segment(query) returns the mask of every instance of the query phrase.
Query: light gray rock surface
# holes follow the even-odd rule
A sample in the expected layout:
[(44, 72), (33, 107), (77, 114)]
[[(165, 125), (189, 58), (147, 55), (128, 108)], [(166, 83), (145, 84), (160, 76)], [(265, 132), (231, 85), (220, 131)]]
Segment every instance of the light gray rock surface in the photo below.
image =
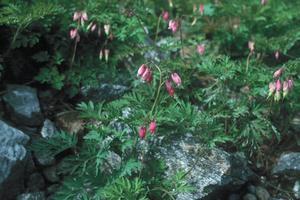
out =
[(48, 119), (46, 119), (43, 124), (43, 126), (41, 130), (41, 134), (43, 138), (50, 138), (54, 136), (57, 132), (57, 130), (53, 122)]
[(176, 138), (170, 141), (165, 144), (161, 144), (157, 153), (157, 157), (165, 160), (168, 169), (165, 176), (170, 177), (180, 170), (182, 170), (188, 173), (186, 177), (187, 183), (195, 189), (195, 192), (183, 193), (178, 195), (177, 200), (197, 200), (202, 198), (209, 199), (216, 199), (224, 191), (233, 191), (238, 189), (249, 180), (254, 178), (253, 173), (248, 167), (246, 161), (242, 156), (237, 154), (233, 155), (217, 148), (210, 149), (206, 147), (194, 137), (188, 133), (185, 136)]
[(30, 138), (25, 134), (19, 130), (12, 127), (0, 120), (0, 199), (3, 199), (8, 196), (10, 197), (15, 195), (23, 189), (23, 182), (24, 176), (26, 172), (25, 167), (25, 161), (27, 152), (24, 146), (28, 142)]
[(300, 175), (300, 152), (291, 152), (289, 153), (283, 153), (280, 157), (276, 164), (274, 166), (272, 170), (272, 174), (285, 175), (287, 175), (295, 177), (299, 177)]
[(17, 199), (18, 200), (45, 200), (45, 196), (44, 192), (35, 192), (31, 193), (24, 193), (18, 196)]
[(9, 85), (7, 88), (7, 92), (3, 97), (8, 114), (13, 122), (14, 122), (18, 125), (35, 126), (40, 126), (43, 121), (43, 116), (42, 116), (39, 102), (36, 89), (27, 86), (15, 85)]

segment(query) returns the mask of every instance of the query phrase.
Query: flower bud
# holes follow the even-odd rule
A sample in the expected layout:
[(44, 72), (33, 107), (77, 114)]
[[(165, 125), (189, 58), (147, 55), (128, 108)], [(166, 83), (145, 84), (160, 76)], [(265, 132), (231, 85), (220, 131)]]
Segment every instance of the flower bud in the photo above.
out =
[(199, 11), (202, 16), (204, 13), (204, 4), (200, 4)]
[(143, 64), (142, 64), (138, 70), (137, 75), (138, 76), (142, 76), (147, 68), (147, 65)]
[(166, 88), (170, 96), (173, 97), (175, 92), (171, 82), (168, 78), (168, 81), (167, 79), (165, 83), (166, 87)]
[(141, 77), (143, 81), (150, 83), (152, 80), (152, 72), (150, 68), (148, 67), (147, 66), (144, 72)]
[(269, 98), (272, 94), (273, 96), (274, 91), (275, 93), (276, 87), (276, 83), (275, 82), (271, 82), (270, 84), (269, 82), (269, 92), (268, 96)]
[(146, 131), (147, 131), (145, 126), (141, 126), (143, 127), (140, 127), (139, 132), (139, 137), (142, 139), (144, 139), (146, 135)]
[(104, 51), (105, 61), (108, 62), (109, 54), (110, 50), (109, 49), (105, 49)]
[(267, 1), (269, 0), (261, 0), (261, 5), (263, 5), (267, 4)]
[(76, 21), (80, 19), (81, 17), (81, 12), (76, 11), (75, 13), (74, 11), (73, 17), (73, 21)]
[(291, 90), (293, 88), (294, 84), (293, 80), (291, 79), (289, 79), (288, 82), (288, 89)]
[(101, 49), (99, 53), (99, 59), (102, 60), (103, 58), (103, 50)]
[(71, 29), (70, 32), (70, 38), (73, 39), (76, 37), (77, 37), (78, 34), (78, 30), (76, 29)]
[(169, 12), (168, 11), (164, 11), (163, 10), (162, 15), (163, 20), (167, 22), (169, 19)]
[(151, 121), (149, 126), (149, 130), (151, 134), (154, 134), (156, 130), (156, 128), (157, 126), (155, 121)]
[(280, 91), (281, 89), (281, 83), (279, 79), (276, 81), (276, 91)]
[(110, 25), (109, 24), (105, 24), (104, 27), (104, 31), (106, 35), (109, 35), (110, 31)]
[(81, 14), (81, 18), (83, 21), (87, 21), (88, 20), (88, 16), (86, 12), (87, 11), (82, 11)]
[(278, 60), (280, 55), (278, 50), (277, 52), (276, 50), (275, 55), (275, 59)]
[(275, 77), (275, 79), (280, 77), (281, 76), (284, 69), (282, 66), (281, 68), (280, 68), (276, 71), (274, 72), (273, 77), (274, 79)]
[(255, 48), (254, 49), (255, 43), (251, 41), (248, 42), (248, 47), (251, 53), (253, 53)]
[(203, 55), (205, 52), (205, 45), (204, 44), (201, 44), (197, 45), (197, 52), (201, 55)]
[(179, 27), (179, 21), (177, 20), (171, 20), (169, 21), (169, 25), (168, 29), (172, 30), (173, 33), (177, 32), (177, 31)]
[(180, 77), (177, 73), (173, 73), (172, 72), (171, 77), (174, 83), (178, 86), (180, 86), (182, 82)]

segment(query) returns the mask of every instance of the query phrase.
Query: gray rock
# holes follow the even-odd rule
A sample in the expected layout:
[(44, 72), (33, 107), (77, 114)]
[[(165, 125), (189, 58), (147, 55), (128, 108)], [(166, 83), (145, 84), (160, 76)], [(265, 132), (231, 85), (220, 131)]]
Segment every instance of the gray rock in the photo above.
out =
[(299, 180), (297, 181), (296, 181), (293, 188), (294, 196), (298, 199), (300, 199), (300, 180)]
[(122, 85), (106, 84), (101, 84), (101, 85), (97, 87), (86, 86), (81, 88), (81, 92), (85, 99), (95, 102), (100, 102), (106, 100), (113, 100), (118, 98), (122, 96), (125, 92), (129, 90), (130, 89), (126, 86)]
[(300, 152), (292, 152), (290, 153), (283, 153), (275, 165), (272, 170), (272, 174), (284, 175), (288, 175), (296, 177), (299, 177), (300, 175)]
[(29, 137), (22, 132), (8, 125), (4, 122), (0, 120), (0, 199), (4, 199), (4, 197), (8, 199), (13, 198), (18, 194), (24, 189), (24, 177), (26, 173), (27, 156), (27, 152), (24, 146), (29, 140)]
[(24, 146), (28, 142), (30, 138), (22, 132), (8, 125), (4, 122), (0, 120), (0, 184), (9, 176), (11, 168), (19, 161), (24, 159), (26, 155), (26, 150)]
[(38, 98), (37, 95), (36, 89), (30, 88), (32, 87), (17, 85), (9, 85), (7, 88), (7, 92), (3, 97), (8, 113), (12, 121), (13, 121), (17, 124), (31, 126), (38, 126), (42, 123), (43, 119)]
[(43, 126), (41, 130), (41, 134), (43, 138), (50, 138), (54, 136), (57, 132), (57, 130), (53, 122), (48, 119), (46, 119), (43, 124)]
[(248, 167), (245, 159), (240, 156), (242, 155), (235, 154), (237, 155), (230, 154), (222, 150), (214, 148), (210, 149), (206, 147), (194, 137), (189, 134), (184, 135), (184, 136), (173, 139), (165, 144), (163, 144), (158, 147), (157, 157), (165, 160), (168, 169), (165, 176), (170, 177), (180, 170), (188, 172), (186, 177), (187, 183), (196, 190), (193, 192), (178, 194), (177, 200), (194, 200), (203, 198), (208, 199), (216, 199), (224, 191), (233, 191), (238, 189), (249, 180), (253, 178), (253, 172)]
[(110, 170), (115, 170), (120, 168), (121, 164), (121, 157), (117, 154), (115, 152), (109, 151), (107, 156), (106, 159), (106, 166), (107, 164), (106, 168)]
[(243, 196), (243, 200), (257, 200), (256, 196), (252, 194), (249, 193)]
[(47, 168), (43, 170), (43, 173), (46, 179), (50, 182), (54, 183), (59, 181), (60, 179), (57, 172), (56, 167), (57, 166), (54, 166)]
[(32, 192), (36, 192), (44, 189), (45, 187), (45, 182), (43, 176), (39, 173), (35, 173), (31, 175), (30, 175), (29, 179), (27, 183), (27, 187), (28, 191)]
[(269, 200), (271, 196), (270, 195), (268, 191), (263, 187), (259, 186), (257, 186), (256, 189), (256, 195), (258, 199), (259, 200)]
[(17, 199), (18, 200), (45, 200), (45, 196), (44, 192), (36, 192), (32, 193), (24, 193), (18, 196)]

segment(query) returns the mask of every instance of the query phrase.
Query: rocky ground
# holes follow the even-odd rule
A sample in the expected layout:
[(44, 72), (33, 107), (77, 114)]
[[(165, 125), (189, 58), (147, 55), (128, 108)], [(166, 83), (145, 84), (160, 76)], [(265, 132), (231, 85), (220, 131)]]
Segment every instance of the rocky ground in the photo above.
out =
[[(45, 155), (33, 151), (28, 147), (40, 138), (50, 138), (60, 133), (56, 130), (62, 130), (75, 135), (82, 131), (84, 122), (78, 117), (78, 113), (60, 99), (51, 91), (38, 91), (32, 87), (17, 85), (9, 85), (2, 96), (0, 127), (0, 200), (36, 200), (51, 199), (52, 194), (59, 188), (65, 175), (60, 173), (68, 154), (63, 154), (58, 158)], [(177, 200), (195, 200), (199, 199), (212, 200), (240, 200), (273, 200), (300, 199), (300, 150), (295, 148), (279, 150), (268, 156), (275, 157), (274, 161), (267, 166), (260, 166), (264, 169), (260, 171), (254, 162), (247, 160), (244, 154), (239, 152), (231, 153), (219, 148), (208, 149), (190, 134), (183, 134), (182, 138), (176, 138), (163, 144), (155, 156), (165, 159), (168, 169), (166, 176), (177, 172), (179, 168), (186, 170), (188, 182), (196, 189), (192, 192), (179, 195)], [(128, 89), (124, 86), (103, 84), (98, 88), (83, 88), (82, 93), (84, 98), (96, 101), (115, 98)], [(117, 167), (121, 159), (116, 153), (112, 152), (110, 165)], [(300, 119), (294, 118), (295, 132), (299, 131)], [(146, 148), (148, 144), (142, 141), (141, 147)], [(162, 141), (150, 141), (154, 142), (164, 142)]]

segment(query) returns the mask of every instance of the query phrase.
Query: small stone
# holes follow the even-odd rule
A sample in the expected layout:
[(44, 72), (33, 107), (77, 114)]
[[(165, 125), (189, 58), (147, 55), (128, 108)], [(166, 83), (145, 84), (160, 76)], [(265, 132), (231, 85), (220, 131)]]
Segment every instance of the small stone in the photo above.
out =
[(43, 126), (41, 130), (41, 134), (43, 138), (50, 138), (54, 136), (56, 134), (57, 130), (53, 122), (48, 119), (46, 119), (43, 124)]
[(294, 196), (298, 199), (300, 199), (300, 180), (299, 180), (297, 181), (296, 181), (293, 188)]
[(300, 152), (291, 152), (289, 153), (283, 153), (280, 157), (278, 161), (275, 165), (272, 170), (272, 174), (275, 175), (275, 174), (282, 175), (289, 175), (293, 177), (297, 177), (300, 176)]
[(46, 179), (50, 182), (54, 183), (59, 181), (60, 179), (57, 173), (56, 167), (54, 166), (44, 169), (43, 174), (44, 174)]
[(7, 92), (3, 97), (4, 102), (6, 107), (8, 111), (8, 115), (9, 115), (12, 121), (19, 125), (35, 126), (39, 126), (42, 122), (43, 121), (43, 117), (41, 111), (36, 89), (27, 86), (19, 85), (9, 85), (7, 88)]
[(249, 193), (243, 196), (243, 200), (257, 200), (256, 196), (252, 194)]
[(35, 192), (31, 193), (24, 193), (18, 196), (17, 199), (18, 200), (45, 200), (45, 196), (44, 192)]
[(256, 195), (258, 199), (259, 200), (268, 200), (270, 199), (270, 195), (268, 191), (264, 188), (260, 186), (259, 186), (257, 187), (256, 188)]

